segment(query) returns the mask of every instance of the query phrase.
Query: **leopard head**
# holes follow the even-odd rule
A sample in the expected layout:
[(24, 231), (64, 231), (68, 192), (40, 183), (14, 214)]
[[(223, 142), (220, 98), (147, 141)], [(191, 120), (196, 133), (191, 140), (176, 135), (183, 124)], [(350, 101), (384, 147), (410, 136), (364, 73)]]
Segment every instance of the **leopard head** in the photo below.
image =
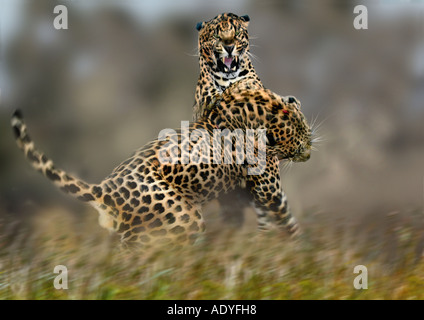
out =
[(305, 117), (300, 109), (300, 102), (295, 98), (291, 96), (284, 98), (281, 104), (278, 99), (269, 104), (265, 104), (266, 121), (265, 121), (267, 141), (267, 152), (275, 154), (281, 160), (288, 160), (296, 162), (301, 162), (306, 161), (311, 157), (312, 143), (312, 131)]
[(243, 129), (265, 129), (266, 141), (266, 154), (278, 157), (279, 160), (287, 160), (297, 162), (307, 161), (311, 155), (313, 136), (311, 128), (300, 109), (300, 102), (293, 96), (283, 97), (277, 95), (267, 89), (255, 90), (257, 89), (237, 89), (237, 83), (224, 92), (213, 108), (207, 110), (204, 116), (212, 121), (214, 126), (219, 129), (227, 128), (233, 130), (240, 128)]
[(199, 22), (196, 27), (199, 32), (199, 41), (198, 45), (200, 57), (204, 59), (207, 65), (211, 68), (214, 73), (218, 72), (227, 78), (235, 78), (242, 71), (243, 62), (248, 59), (249, 43), (248, 33), (247, 29), (250, 18), (246, 15), (240, 17), (231, 13), (224, 13), (206, 22)]

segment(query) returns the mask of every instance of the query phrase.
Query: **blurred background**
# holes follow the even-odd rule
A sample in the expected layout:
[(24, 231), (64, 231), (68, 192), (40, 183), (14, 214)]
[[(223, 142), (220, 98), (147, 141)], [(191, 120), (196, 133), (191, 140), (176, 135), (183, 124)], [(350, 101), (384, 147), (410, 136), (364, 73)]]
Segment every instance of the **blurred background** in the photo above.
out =
[[(314, 223), (321, 223), (324, 231), (338, 221), (356, 225), (381, 225), (390, 216), (399, 216), (399, 223), (412, 219), (418, 228), (423, 228), (424, 171), (424, 4), (420, 1), (360, 1), (368, 7), (368, 30), (355, 30), (353, 26), (355, 1), (317, 1), (309, 0), (262, 1), (247, 0), (225, 1), (173, 0), (109, 1), (42, 1), (4, 0), (0, 3), (0, 218), (21, 219), (32, 212), (28, 204), (42, 206), (49, 203), (72, 206), (76, 204), (60, 194), (47, 180), (30, 168), (15, 144), (9, 122), (10, 116), (16, 107), (22, 109), (34, 141), (58, 166), (90, 182), (99, 182), (135, 149), (155, 138), (161, 129), (179, 127), (182, 120), (190, 120), (198, 71), (196, 22), (209, 20), (223, 11), (250, 16), (251, 51), (257, 58), (252, 61), (264, 85), (280, 95), (293, 95), (300, 99), (305, 116), (319, 124), (322, 141), (308, 162), (295, 164), (282, 173), (283, 185), (294, 213), (302, 224), (315, 215)], [(57, 30), (53, 27), (54, 7), (59, 4), (67, 5), (69, 30)], [(248, 220), (254, 224), (254, 214), (250, 211)], [(206, 215), (217, 210), (213, 206), (206, 210)]]

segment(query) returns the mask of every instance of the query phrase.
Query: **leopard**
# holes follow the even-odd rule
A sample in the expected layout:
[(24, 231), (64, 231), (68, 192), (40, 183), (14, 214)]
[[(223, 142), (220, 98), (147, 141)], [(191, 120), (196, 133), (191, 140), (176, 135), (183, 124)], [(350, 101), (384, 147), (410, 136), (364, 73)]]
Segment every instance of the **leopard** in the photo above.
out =
[[(194, 243), (204, 232), (206, 228), (201, 206), (242, 185), (252, 196), (252, 201), (256, 211), (258, 231), (283, 230), (293, 237), (300, 233), (299, 226), (289, 207), (286, 195), (282, 187), (279, 166), (280, 161), (285, 160), (300, 162), (308, 160), (311, 154), (312, 143), (310, 127), (300, 108), (300, 103), (295, 97), (280, 97), (269, 90), (239, 89), (235, 83), (233, 88), (228, 88), (214, 104), (212, 108), (208, 108), (198, 120), (176, 130), (168, 130), (138, 149), (99, 183), (89, 183), (57, 167), (54, 162), (36, 147), (30, 136), (21, 111), (16, 109), (11, 118), (11, 124), (17, 144), (32, 167), (44, 176), (63, 192), (95, 208), (99, 214), (99, 225), (118, 236), (122, 248), (179, 247)], [(238, 151), (247, 143), (247, 139), (239, 145), (230, 143), (230, 148), (221, 148), (219, 153), (213, 145), (214, 133), (226, 131), (230, 136), (235, 133), (247, 135), (250, 129), (254, 134), (251, 157), (240, 158)], [(263, 156), (255, 158), (263, 148)], [(187, 133), (198, 138), (187, 138)], [(203, 146), (199, 148), (199, 141), (204, 141)], [(261, 150), (261, 140), (264, 146)]]
[[(200, 70), (195, 92), (195, 100), (193, 108), (193, 120), (196, 121), (203, 113), (205, 109), (210, 107), (217, 98), (228, 88), (236, 82), (239, 89), (245, 88), (262, 90), (264, 87), (251, 62), (250, 44), (248, 30), (250, 19), (248, 15), (239, 16), (233, 13), (223, 13), (208, 21), (197, 23), (196, 28), (198, 32), (198, 46), (199, 66)], [(224, 194), (218, 199), (221, 217), (225, 224), (233, 228), (239, 228), (244, 223), (244, 210), (248, 207), (251, 200), (247, 191), (241, 188), (237, 188), (232, 192)]]
[(193, 120), (196, 121), (203, 113), (205, 108), (213, 104), (214, 99), (218, 97), (230, 86), (235, 83), (241, 88), (248, 83), (249, 88), (263, 89), (264, 87), (251, 62), (250, 55), (248, 28), (250, 17), (246, 15), (240, 17), (232, 13), (223, 13), (206, 22), (198, 22), (196, 26), (198, 33), (198, 48), (199, 64), (200, 70), (195, 91), (195, 100), (193, 108)]

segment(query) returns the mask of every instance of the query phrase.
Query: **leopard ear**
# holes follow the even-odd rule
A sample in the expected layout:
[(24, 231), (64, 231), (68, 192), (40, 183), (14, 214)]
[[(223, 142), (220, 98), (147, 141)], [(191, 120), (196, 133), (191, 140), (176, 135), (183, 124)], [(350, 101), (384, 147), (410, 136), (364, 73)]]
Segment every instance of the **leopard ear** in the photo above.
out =
[(246, 22), (249, 22), (250, 21), (250, 17), (247, 15), (242, 16), (240, 17), (241, 19), (242, 20)]
[(300, 109), (301, 108), (301, 104), (300, 101), (293, 96), (287, 96), (286, 99), (287, 97), (287, 102), (290, 104), (295, 104), (295, 107), (296, 105), (297, 109)]
[(204, 24), (203, 22), (199, 22), (196, 24), (196, 28), (198, 32), (199, 31), (203, 28)]

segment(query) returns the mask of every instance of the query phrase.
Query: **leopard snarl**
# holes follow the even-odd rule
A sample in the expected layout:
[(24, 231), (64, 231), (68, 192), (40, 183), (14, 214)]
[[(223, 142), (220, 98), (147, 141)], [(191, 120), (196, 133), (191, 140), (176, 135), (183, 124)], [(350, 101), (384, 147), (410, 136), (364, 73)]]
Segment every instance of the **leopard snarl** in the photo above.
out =
[[(193, 110), (193, 119), (196, 120), (203, 114), (205, 108), (213, 104), (214, 99), (226, 90), (232, 84), (238, 82), (240, 85), (248, 83), (250, 88), (263, 88), (262, 84), (250, 60), (249, 51), (249, 38), (247, 29), (250, 18), (246, 15), (240, 17), (232, 13), (224, 13), (206, 22), (201, 22), (197, 24), (196, 28), (199, 32), (199, 40), (198, 44), (199, 56), (200, 73), (196, 88), (195, 99)], [(241, 83), (240, 80), (247, 80)]]

